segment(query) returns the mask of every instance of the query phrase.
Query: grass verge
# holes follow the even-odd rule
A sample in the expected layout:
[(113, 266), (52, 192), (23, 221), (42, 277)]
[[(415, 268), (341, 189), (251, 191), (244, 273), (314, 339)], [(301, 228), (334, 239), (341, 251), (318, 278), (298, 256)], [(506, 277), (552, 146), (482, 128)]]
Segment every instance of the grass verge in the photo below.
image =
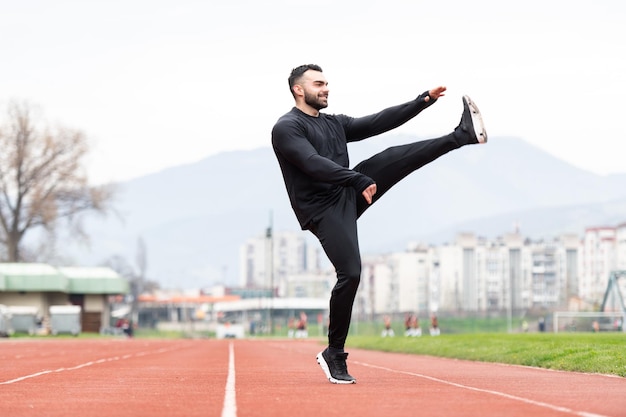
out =
[(392, 352), (427, 355), (450, 358), (531, 366), (558, 370), (608, 374), (626, 377), (626, 334), (622, 333), (531, 333), (513, 334), (491, 333), (439, 335), (438, 337), (408, 337), (400, 336), (383, 338), (378, 336), (351, 336), (348, 341), (349, 347)]

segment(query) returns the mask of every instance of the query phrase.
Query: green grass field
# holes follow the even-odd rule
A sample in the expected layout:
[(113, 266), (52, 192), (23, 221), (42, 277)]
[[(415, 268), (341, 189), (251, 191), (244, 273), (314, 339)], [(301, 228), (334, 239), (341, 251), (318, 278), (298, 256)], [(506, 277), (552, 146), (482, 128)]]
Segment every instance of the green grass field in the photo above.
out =
[[(606, 332), (552, 333), (549, 327), (547, 332), (536, 332), (536, 321), (531, 322), (529, 333), (520, 332), (522, 320), (515, 320), (511, 324), (504, 318), (449, 318), (441, 319), (442, 335), (431, 338), (426, 327), (423, 337), (403, 337), (403, 322), (393, 322), (396, 336), (391, 338), (381, 338), (382, 323), (370, 322), (353, 322), (347, 342), (347, 348), (358, 348), (453, 358), (469, 360), (531, 366), (557, 370), (607, 374), (626, 377), (626, 332)], [(321, 336), (318, 326), (310, 326), (309, 335), (313, 337)], [(277, 336), (286, 335), (285, 328)], [(514, 333), (508, 333), (509, 325)], [(321, 343), (325, 343), (325, 338), (321, 337)]]
[(626, 377), (626, 333), (522, 333), (518, 334), (496, 333), (474, 333), (472, 334), (455, 334), (433, 337), (426, 335), (419, 337), (411, 337), (399, 336), (383, 338), (379, 336), (351, 336), (348, 340), (348, 347), (434, 356), (539, 367), (558, 370), (608, 374)]

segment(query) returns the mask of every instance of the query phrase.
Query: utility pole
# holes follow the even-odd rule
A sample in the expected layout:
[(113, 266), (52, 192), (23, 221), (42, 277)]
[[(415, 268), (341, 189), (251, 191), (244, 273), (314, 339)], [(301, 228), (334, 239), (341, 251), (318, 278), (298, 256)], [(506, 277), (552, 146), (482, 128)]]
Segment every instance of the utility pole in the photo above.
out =
[(512, 333), (513, 331), (512, 319), (513, 311), (513, 293), (514, 295), (513, 286), (516, 281), (516, 273), (515, 266), (510, 266), (509, 270), (508, 283), (508, 294), (507, 299), (508, 297), (507, 308), (507, 329), (508, 333)]
[(272, 336), (274, 334), (273, 315), (274, 284), (273, 250), (273, 215), (271, 210), (270, 212), (269, 225), (266, 231), (266, 271), (269, 276), (270, 286), (270, 302), (268, 310), (269, 316), (269, 331)]

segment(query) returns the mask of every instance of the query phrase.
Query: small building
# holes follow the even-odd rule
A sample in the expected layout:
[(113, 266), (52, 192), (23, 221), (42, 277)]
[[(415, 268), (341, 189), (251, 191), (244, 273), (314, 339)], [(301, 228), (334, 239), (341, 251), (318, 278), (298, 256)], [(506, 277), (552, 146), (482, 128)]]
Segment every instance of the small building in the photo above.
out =
[(102, 328), (110, 326), (110, 314), (109, 297), (128, 293), (129, 287), (127, 280), (122, 277), (110, 268), (98, 267), (63, 267), (57, 268), (43, 263), (0, 263), (0, 303), (9, 307), (14, 306), (26, 306), (35, 307), (41, 314), (40, 320), (44, 328), (48, 327), (50, 318), (48, 314), (51, 306), (64, 305), (73, 305), (81, 307), (81, 323), (83, 332), (100, 332)]

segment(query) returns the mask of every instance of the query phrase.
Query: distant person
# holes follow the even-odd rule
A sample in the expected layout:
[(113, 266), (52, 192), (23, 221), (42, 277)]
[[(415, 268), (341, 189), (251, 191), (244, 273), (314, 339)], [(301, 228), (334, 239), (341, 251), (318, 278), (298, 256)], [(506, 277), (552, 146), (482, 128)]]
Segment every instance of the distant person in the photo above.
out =
[(412, 315), (408, 313), (405, 314), (404, 324), (405, 330), (405, 334), (408, 333), (411, 327), (411, 323)]
[(391, 337), (395, 336), (395, 333), (392, 327), (391, 318), (387, 315), (385, 316), (384, 317), (384, 328), (381, 334), (382, 337)]
[[(319, 240), (326, 254), (336, 270), (337, 281), (331, 293), (328, 347), (317, 355), (317, 359), (330, 383), (353, 384), (356, 379), (348, 373), (344, 348), (351, 320), (352, 309), (361, 275), (361, 259), (357, 234), (357, 220), (366, 210), (399, 181), (414, 171), (451, 151), (467, 145), (487, 142), (487, 136), (479, 110), (468, 96), (462, 97), (463, 111), (459, 125), (450, 133), (442, 137), (389, 148), (350, 168), (347, 144), (387, 132), (409, 121), (444, 95), (447, 87), (439, 86), (426, 91), (410, 101), (365, 117), (355, 118), (344, 115), (333, 115), (319, 112), (328, 106), (329, 87), (321, 67), (309, 63), (293, 69), (287, 80), (296, 105), (278, 120), (272, 130), (272, 145), (281, 169), (290, 202), (302, 229), (311, 231)], [(370, 73), (369, 83), (379, 83), (374, 74)], [(406, 221), (420, 221), (413, 218)]]
[(411, 315), (409, 321), (409, 326), (406, 332), (405, 333), (406, 336), (414, 337), (418, 337), (422, 336), (422, 331), (420, 326), (419, 319), (416, 315)]
[(307, 315), (303, 312), (300, 313), (300, 318), (297, 324), (296, 333), (296, 338), (307, 338), (308, 336), (307, 324), (308, 320)]
[(432, 336), (439, 336), (440, 334), (440, 330), (437, 317), (434, 313), (431, 317), (430, 334)]
[(129, 338), (132, 338), (134, 334), (132, 321), (128, 319), (124, 319), (122, 326), (123, 333)]

